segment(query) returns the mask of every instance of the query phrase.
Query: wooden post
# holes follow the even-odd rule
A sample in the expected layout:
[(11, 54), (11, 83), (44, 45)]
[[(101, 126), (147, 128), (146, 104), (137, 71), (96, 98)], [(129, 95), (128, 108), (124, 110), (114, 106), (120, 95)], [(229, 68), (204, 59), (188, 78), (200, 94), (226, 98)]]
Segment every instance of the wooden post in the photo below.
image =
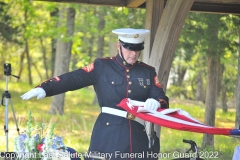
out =
[(157, 74), (158, 72), (159, 79), (165, 91), (166, 91), (167, 83), (171, 66), (173, 59), (176, 46), (183, 26), (186, 18), (189, 12), (194, 1), (195, 0), (168, 0), (162, 14), (155, 37), (152, 48), (150, 58), (148, 63), (156, 68)]
[[(146, 8), (147, 12), (146, 13), (145, 28), (151, 31), (150, 37), (146, 37), (145, 43), (145, 47), (143, 57), (143, 61), (148, 64), (155, 67), (161, 84), (162, 84), (164, 90), (166, 93), (167, 84), (170, 70), (174, 55), (175, 50), (183, 25), (188, 14), (194, 1), (195, 0), (168, 0), (165, 7), (164, 4), (164, 0), (146, 0)], [(155, 126), (156, 135), (160, 137), (160, 126)], [(150, 130), (149, 130), (151, 123), (147, 123), (146, 128), (147, 134), (150, 134)]]

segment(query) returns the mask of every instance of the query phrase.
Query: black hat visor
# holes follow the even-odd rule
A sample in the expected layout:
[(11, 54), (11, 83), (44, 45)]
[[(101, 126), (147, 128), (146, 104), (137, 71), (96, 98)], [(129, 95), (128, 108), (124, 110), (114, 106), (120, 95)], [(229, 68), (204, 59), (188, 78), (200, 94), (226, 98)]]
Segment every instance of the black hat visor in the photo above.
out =
[(144, 49), (144, 42), (136, 44), (123, 42), (124, 41), (119, 40), (123, 47), (128, 50), (133, 51), (140, 51)]

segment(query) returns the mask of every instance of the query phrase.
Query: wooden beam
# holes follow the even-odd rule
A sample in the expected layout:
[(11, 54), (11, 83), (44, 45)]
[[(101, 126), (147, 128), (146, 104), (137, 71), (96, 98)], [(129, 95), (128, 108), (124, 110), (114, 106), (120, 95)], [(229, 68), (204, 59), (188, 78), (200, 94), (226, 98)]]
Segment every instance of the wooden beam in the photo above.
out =
[(126, 6), (130, 8), (137, 8), (142, 5), (142, 4), (146, 2), (146, 0), (126, 0)]
[(154, 41), (153, 46), (151, 53), (149, 64), (155, 67), (158, 74), (159, 79), (162, 84), (164, 90), (166, 90), (169, 74), (173, 59), (176, 46), (178, 42), (179, 37), (186, 18), (194, 1), (195, 0), (168, 0), (162, 14), (161, 18)]
[[(193, 5), (191, 9), (192, 12), (200, 12), (218, 14), (218, 13), (231, 14), (235, 14), (240, 15), (240, 0), (195, 0)], [(69, 3), (77, 3), (93, 5), (97, 5), (114, 6), (120, 7), (139, 8), (146, 8), (146, 0), (34, 0), (37, 1), (46, 1), (50, 2)], [(167, 1), (168, 0), (164, 0), (166, 4)]]
[[(143, 52), (144, 52), (142, 59), (145, 63), (149, 64), (149, 60), (151, 51), (153, 46), (153, 44), (155, 37), (159, 24), (164, 8), (164, 0), (147, 0), (146, 5), (146, 12), (145, 25), (145, 29), (149, 29), (150, 31), (150, 36), (147, 36), (145, 39), (145, 48)], [(145, 123), (147, 135), (151, 135), (152, 134), (150, 129), (152, 124), (151, 123), (146, 121)], [(160, 126), (155, 125), (154, 128), (155, 131), (157, 136), (160, 137)]]
[(79, 3), (93, 5), (99, 5), (114, 6), (126, 6), (126, 4), (125, 0), (124, 1), (122, 0), (34, 0), (37, 1), (45, 1), (52, 2), (67, 3)]
[(150, 31), (150, 36), (147, 36), (145, 40), (145, 46), (144, 53), (142, 58), (143, 62), (148, 63), (150, 56), (151, 50), (153, 46), (153, 44), (157, 30), (161, 17), (164, 7), (164, 0), (147, 0), (146, 5), (146, 12), (145, 25), (145, 29), (151, 30)]
[(195, 0), (194, 4), (195, 2), (199, 3), (197, 2), (208, 3), (212, 3), (225, 4), (223, 3), (228, 4), (240, 4), (240, 1), (238, 0)]
[[(224, 14), (233, 14), (240, 15), (240, 4), (228, 4), (220, 3), (222, 4), (210, 3), (203, 3), (195, 2), (192, 7), (191, 10), (191, 11), (198, 12), (210, 13), (214, 13), (219, 14), (217, 13)], [(240, 0), (239, 1), (240, 3)]]

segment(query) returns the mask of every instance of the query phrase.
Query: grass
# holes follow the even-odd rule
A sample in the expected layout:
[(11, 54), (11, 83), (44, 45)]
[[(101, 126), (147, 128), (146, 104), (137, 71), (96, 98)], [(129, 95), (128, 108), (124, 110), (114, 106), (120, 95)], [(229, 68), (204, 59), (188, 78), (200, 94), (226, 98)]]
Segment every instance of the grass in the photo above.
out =
[[(52, 115), (48, 114), (48, 110), (50, 109), (51, 105), (51, 97), (40, 100), (36, 100), (36, 98), (24, 101), (20, 98), (21, 95), (32, 88), (34, 88), (27, 84), (21, 83), (11, 83), (8, 88), (12, 98), (8, 100), (12, 102), (20, 132), (22, 132), (26, 129), (26, 125), (28, 117), (28, 111), (31, 110), (35, 123), (36, 124), (40, 122), (48, 124), (54, 122), (55, 122), (55, 134), (62, 136), (66, 145), (71, 147), (79, 151), (84, 152), (87, 150), (90, 139), (91, 131), (96, 118), (100, 110), (98, 106), (92, 104), (94, 97), (93, 89), (91, 87), (80, 90), (73, 92), (69, 92), (66, 94), (65, 107), (65, 114), (61, 116), (59, 115)], [(14, 139), (18, 134), (16, 128), (17, 128), (13, 118), (12, 113), (11, 104), (8, 105), (9, 110), (9, 114), (8, 122), (9, 130), (8, 134), (9, 138), (8, 142), (9, 146), (9, 151), (13, 151), (13, 145)], [(5, 107), (3, 105), (0, 109), (0, 125), (2, 125), (2, 128), (0, 128), (0, 150), (6, 150), (6, 138), (4, 128)], [(3, 93), (5, 89), (4, 82), (0, 82), (0, 92)]]
[[(39, 121), (47, 124), (55, 122), (55, 134), (63, 137), (65, 145), (69, 146), (82, 153), (88, 149), (91, 133), (94, 123), (100, 111), (98, 105), (92, 105), (94, 94), (92, 87), (85, 88), (72, 92), (66, 93), (65, 106), (64, 110), (65, 112), (64, 116), (56, 115), (51, 115), (47, 113), (51, 106), (51, 97), (38, 100), (35, 98), (25, 101), (24, 102), (19, 96), (34, 87), (24, 83), (9, 82), (8, 89), (11, 94), (11, 99), (15, 112), (15, 114), (20, 132), (24, 131), (26, 127), (28, 110), (31, 110), (36, 125)], [(182, 131), (161, 127), (161, 151), (162, 159), (165, 160), (174, 158), (174, 154), (186, 151), (190, 146), (182, 142), (182, 139), (190, 139), (195, 141), (200, 148), (201, 153), (205, 153), (205, 159), (212, 160), (206, 157), (211, 154), (215, 154), (217, 157), (211, 159), (229, 160), (231, 159), (235, 148), (240, 143), (239, 139), (226, 136), (216, 135), (214, 137), (215, 141), (215, 145), (214, 149), (202, 149), (201, 146), (203, 134)], [(187, 103), (186, 101), (170, 100), (171, 108), (181, 108), (189, 113), (197, 119), (203, 122), (204, 120), (204, 107), (202, 104), (194, 103)], [(229, 113), (223, 113), (220, 108), (216, 110), (216, 126), (226, 128), (234, 128), (235, 116), (235, 109), (229, 109)], [(13, 151), (14, 145), (14, 138), (18, 135), (12, 114), (11, 106), (9, 103), (8, 123), (9, 131), (8, 133), (9, 137), (8, 141), (9, 147), (9, 151)], [(6, 151), (6, 138), (4, 129), (5, 107), (1, 105), (0, 110), (0, 151)], [(0, 92), (3, 93), (6, 87), (5, 80), (0, 83)], [(167, 159), (163, 157), (167, 155)]]
[[(199, 148), (200, 153), (204, 155), (203, 157), (206, 159), (211, 160), (215, 159), (224, 160), (231, 160), (233, 155), (234, 150), (237, 145), (239, 145), (239, 139), (230, 137), (229, 136), (217, 135), (214, 136), (214, 149), (208, 148), (201, 148), (203, 134), (199, 133), (188, 132), (176, 130), (171, 129), (162, 127), (161, 132), (161, 152), (164, 153), (171, 153), (172, 158), (173, 157), (173, 153), (184, 152), (191, 147), (190, 146), (190, 145), (182, 142), (182, 139), (187, 139), (192, 140), (196, 142)], [(186, 111), (192, 115), (195, 118), (203, 122), (204, 122), (204, 114), (205, 110), (203, 106), (198, 104), (199, 105), (193, 104), (189, 104), (185, 102), (182, 103), (177, 100), (178, 101), (173, 100), (171, 104), (171, 108), (180, 108)], [(216, 111), (216, 116), (215, 123), (217, 127), (228, 128), (234, 128), (235, 116), (235, 109), (229, 109), (229, 113), (223, 113), (221, 109), (218, 108)], [(207, 158), (211, 156), (209, 155), (216, 155), (214, 156), (218, 158)], [(170, 159), (168, 158), (162, 158), (165, 159)]]

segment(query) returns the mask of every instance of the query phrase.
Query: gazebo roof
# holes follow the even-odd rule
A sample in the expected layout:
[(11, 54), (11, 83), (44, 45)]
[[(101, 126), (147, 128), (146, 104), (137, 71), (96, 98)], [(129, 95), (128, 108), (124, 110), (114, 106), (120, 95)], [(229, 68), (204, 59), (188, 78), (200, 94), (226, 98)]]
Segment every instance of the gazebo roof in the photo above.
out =
[[(191, 8), (191, 11), (204, 12), (209, 13), (213, 13), (236, 14), (240, 15), (240, 0), (195, 0)], [(97, 5), (114, 6), (124, 7), (133, 8), (145, 8), (146, 6), (146, 0), (38, 0), (41, 1), (62, 2), (65, 3), (77, 3), (93, 5)], [(168, 0), (165, 0), (165, 4), (166, 2)]]

